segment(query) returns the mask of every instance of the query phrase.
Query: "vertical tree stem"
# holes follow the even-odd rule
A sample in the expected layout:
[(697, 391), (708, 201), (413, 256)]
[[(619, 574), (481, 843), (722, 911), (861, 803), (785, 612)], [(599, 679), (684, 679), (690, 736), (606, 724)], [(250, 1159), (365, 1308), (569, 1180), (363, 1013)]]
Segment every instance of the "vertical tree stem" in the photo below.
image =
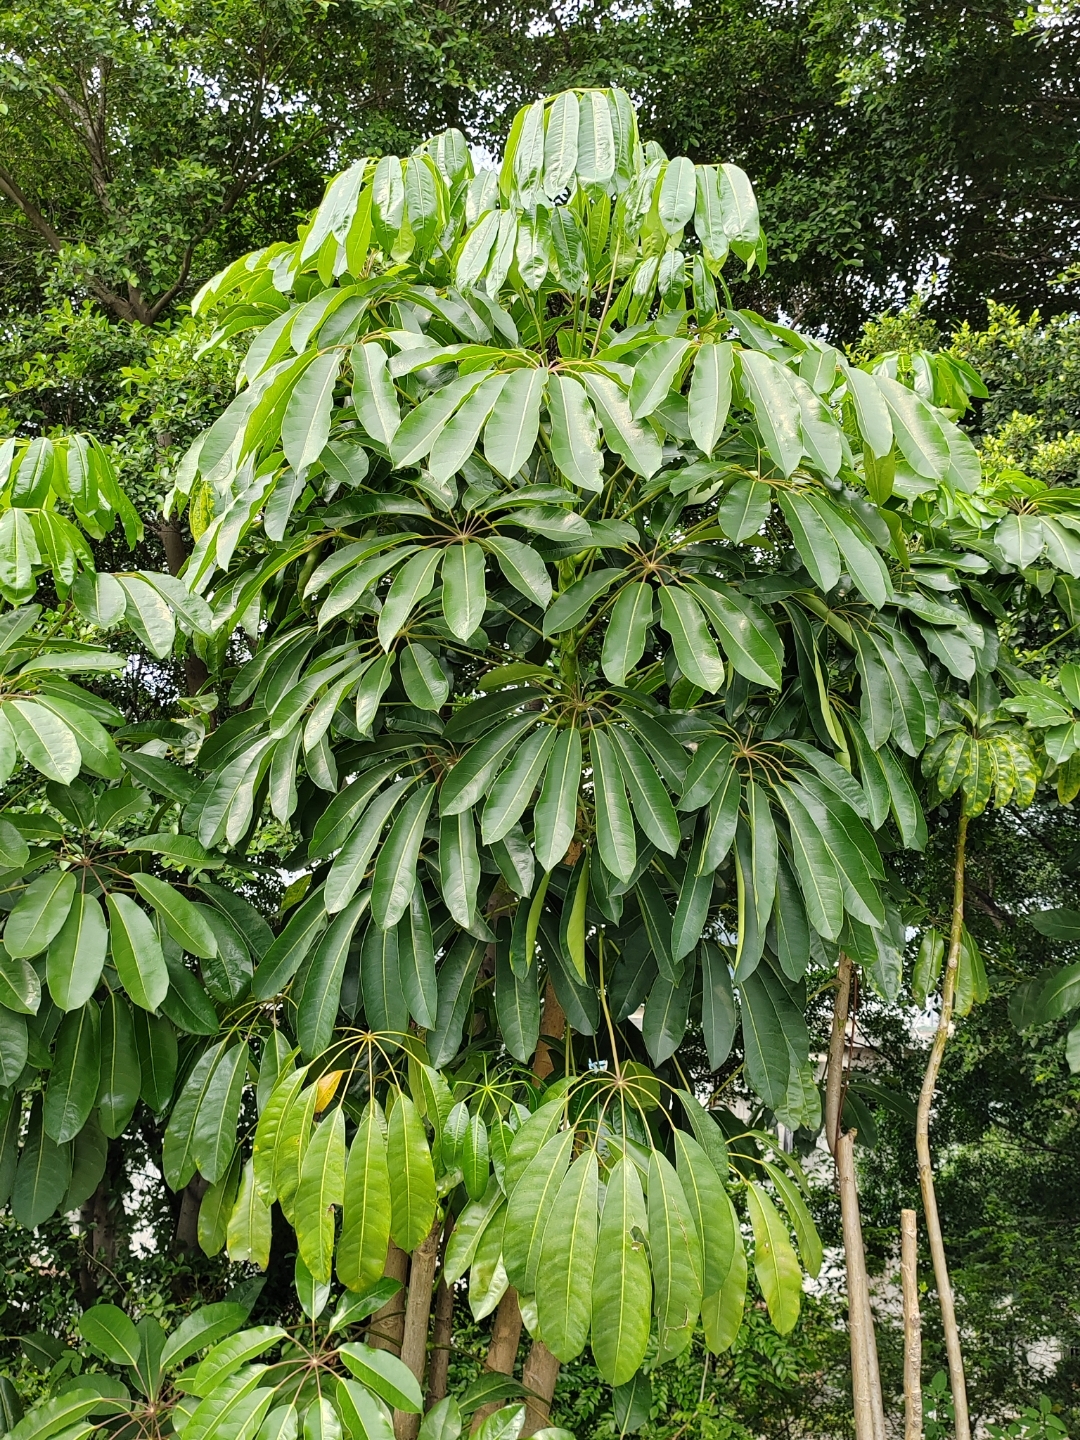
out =
[[(404, 1331), (405, 1299), (403, 1292), (398, 1292), (373, 1314), (369, 1322), (367, 1341), (374, 1348), (389, 1350), (396, 1355), (400, 1355)], [(388, 1253), (384, 1273), (386, 1277), (396, 1279), (404, 1286), (408, 1277), (409, 1255), (391, 1240), (388, 1247)]]
[[(505, 1292), (495, 1313), (491, 1337), (484, 1365), (486, 1371), (508, 1375), (513, 1375), (522, 1329), (522, 1323), (516, 1290), (511, 1286)], [(474, 1413), (471, 1429), (474, 1433), (486, 1418), (504, 1405), (505, 1401), (497, 1400), (481, 1406)]]
[(921, 1379), (921, 1320), (919, 1304), (917, 1276), (917, 1222), (915, 1210), (905, 1209), (901, 1213), (901, 1271), (904, 1327), (904, 1360), (905, 1440), (922, 1440), (923, 1429)]
[(527, 1392), (525, 1422), (521, 1433), (523, 1437), (531, 1436), (548, 1425), (551, 1405), (560, 1369), (560, 1362), (539, 1339), (535, 1339), (523, 1368), (522, 1382)]
[(870, 1302), (853, 1154), (854, 1132), (842, 1133), (844, 1058), (852, 982), (852, 961), (844, 951), (840, 952), (832, 1025), (826, 1071), (826, 1138), (836, 1164), (841, 1208), (849, 1313), (849, 1332), (852, 1362), (852, 1387), (856, 1440), (885, 1440), (884, 1412), (873, 1319)]
[(449, 1359), (453, 1333), (453, 1291), (447, 1286), (445, 1279), (441, 1279), (436, 1289), (432, 1337), (432, 1350), (428, 1370), (428, 1388), (426, 1398), (425, 1410), (429, 1410), (447, 1396)]
[[(412, 1372), (423, 1389), (426, 1368), (428, 1335), (432, 1304), (434, 1280), (437, 1269), (442, 1225), (437, 1218), (429, 1233), (413, 1252), (410, 1270), (408, 1297), (404, 1319), (401, 1358)], [(395, 1410), (394, 1427), (397, 1440), (416, 1440), (421, 1418), (418, 1414)]]
[(825, 1113), (827, 1145), (835, 1157), (837, 1142), (839, 1138), (843, 1083), (843, 1059), (850, 997), (852, 964), (849, 956), (841, 950), (839, 960), (834, 1008), (827, 1063)]
[(868, 1285), (853, 1157), (854, 1133), (849, 1131), (839, 1137), (835, 1152), (840, 1198), (848, 1299), (853, 1401), (856, 1440), (881, 1440), (884, 1434), (883, 1409), (879, 1422), (878, 1413), (882, 1406)]
[(930, 1115), (938, 1076), (949, 1034), (955, 999), (963, 929), (966, 843), (969, 816), (962, 812), (959, 818), (955, 857), (953, 898), (949, 945), (943, 980), (939, 1021), (927, 1064), (917, 1110), (916, 1141), (920, 1185), (944, 1331), (955, 1420), (956, 1440), (970, 1440), (970, 1427), (962, 1351), (942, 1231), (937, 1207), (929, 1138)]

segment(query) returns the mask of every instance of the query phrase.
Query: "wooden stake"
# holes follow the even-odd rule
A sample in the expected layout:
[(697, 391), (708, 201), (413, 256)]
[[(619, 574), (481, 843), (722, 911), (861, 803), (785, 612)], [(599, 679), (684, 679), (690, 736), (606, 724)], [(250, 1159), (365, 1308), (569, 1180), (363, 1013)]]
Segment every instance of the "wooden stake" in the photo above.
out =
[(917, 1265), (917, 1220), (915, 1211), (905, 1208), (901, 1213), (901, 1268), (904, 1328), (904, 1358), (905, 1440), (922, 1440), (923, 1429), (921, 1379), (921, 1320), (918, 1292)]

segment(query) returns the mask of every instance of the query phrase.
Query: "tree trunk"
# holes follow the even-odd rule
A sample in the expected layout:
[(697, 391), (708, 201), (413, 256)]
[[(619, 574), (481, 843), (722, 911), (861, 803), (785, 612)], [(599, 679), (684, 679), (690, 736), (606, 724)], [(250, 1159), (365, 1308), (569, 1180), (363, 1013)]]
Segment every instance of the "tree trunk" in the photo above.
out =
[(936, 1198), (929, 1138), (930, 1115), (939, 1071), (948, 1039), (955, 999), (963, 931), (966, 842), (969, 816), (961, 812), (958, 826), (954, 871), (954, 883), (949, 945), (943, 980), (939, 1020), (927, 1065), (917, 1110), (916, 1141), (919, 1175), (929, 1242), (943, 1324), (955, 1421), (956, 1440), (970, 1440), (970, 1428), (962, 1350)]
[(852, 1372), (852, 1386), (856, 1440), (884, 1440), (885, 1432), (883, 1405), (873, 1318), (870, 1302), (853, 1157), (854, 1131), (849, 1131), (839, 1136), (835, 1156), (838, 1174), (847, 1284)]
[(545, 1079), (552, 1073), (554, 1066), (550, 1050), (543, 1037), (558, 1038), (564, 1035), (566, 1027), (566, 1015), (556, 996), (549, 979), (545, 991), (540, 1032), (541, 1037), (535, 1049), (532, 1067), (534, 1074), (540, 1079)]
[(540, 1340), (535, 1339), (523, 1369), (522, 1381), (527, 1391), (525, 1423), (521, 1432), (522, 1436), (531, 1436), (548, 1425), (551, 1405), (560, 1369), (560, 1362)]
[[(408, 1300), (405, 1311), (401, 1349), (401, 1358), (415, 1376), (423, 1392), (427, 1360), (428, 1333), (431, 1314), (434, 1281), (438, 1263), (442, 1225), (437, 1219), (430, 1232), (412, 1254), (409, 1278)], [(395, 1409), (394, 1426), (396, 1440), (416, 1440), (422, 1416)]]
[(443, 1278), (436, 1287), (431, 1355), (428, 1368), (428, 1387), (425, 1409), (429, 1410), (447, 1396), (449, 1359), (453, 1335), (453, 1315), (454, 1299), (453, 1292)]
[(115, 1141), (109, 1143), (105, 1172), (94, 1193), (80, 1209), (83, 1242), (78, 1278), (80, 1302), (85, 1309), (96, 1303), (100, 1291), (99, 1274), (102, 1270), (115, 1273), (119, 1252), (119, 1240), (117, 1228), (117, 1216), (122, 1203), (121, 1198), (124, 1177), (122, 1157)]
[(922, 1440), (923, 1424), (921, 1381), (921, 1321), (918, 1292), (917, 1269), (917, 1235), (915, 1210), (904, 1209), (901, 1213), (901, 1269), (904, 1327), (904, 1364), (905, 1440)]
[[(399, 1291), (373, 1314), (369, 1322), (367, 1341), (373, 1348), (384, 1349), (400, 1356), (404, 1334), (406, 1303), (404, 1291)], [(409, 1255), (390, 1240), (384, 1275), (397, 1280), (404, 1286), (408, 1277)]]
[(196, 1254), (199, 1250), (197, 1225), (200, 1206), (209, 1184), (202, 1176), (196, 1173), (183, 1191), (180, 1212), (173, 1241), (173, 1252), (177, 1254)]
[(849, 1014), (853, 969), (850, 957), (841, 950), (826, 1073), (826, 1140), (836, 1162), (841, 1209), (849, 1315), (853, 1400), (856, 1440), (885, 1440), (884, 1410), (873, 1317), (870, 1301), (853, 1154), (854, 1132), (844, 1133), (842, 1121), (845, 1082), (844, 1055)]
[[(503, 1296), (496, 1311), (484, 1368), (488, 1371), (509, 1376), (513, 1374), (522, 1330), (522, 1323), (516, 1290), (510, 1286)], [(478, 1408), (474, 1415), (471, 1428), (473, 1433), (487, 1417), (503, 1406), (504, 1401), (495, 1401)]]

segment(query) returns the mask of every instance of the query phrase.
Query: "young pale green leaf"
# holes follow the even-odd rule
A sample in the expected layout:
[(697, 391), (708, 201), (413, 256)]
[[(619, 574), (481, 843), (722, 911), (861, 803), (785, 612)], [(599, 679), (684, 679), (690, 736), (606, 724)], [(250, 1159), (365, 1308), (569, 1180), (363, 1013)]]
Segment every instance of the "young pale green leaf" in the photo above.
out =
[[(704, 1294), (712, 1294), (721, 1288), (730, 1270), (735, 1247), (741, 1244), (736, 1217), (725, 1187), (714, 1165), (700, 1144), (682, 1130), (674, 1129), (673, 1133), (677, 1172), (702, 1245), (702, 1281)], [(715, 1127), (712, 1121), (702, 1117), (709, 1126)]]
[(731, 1268), (721, 1290), (702, 1299), (702, 1316), (706, 1345), (711, 1353), (718, 1355), (732, 1346), (740, 1330), (744, 1311), (747, 1281), (747, 1262), (742, 1243), (735, 1246)]
[[(515, 1162), (514, 1174), (516, 1178), (509, 1192), (507, 1215), (503, 1235), (504, 1264), (510, 1281), (522, 1294), (535, 1294), (542, 1243), (553, 1202), (558, 1193), (570, 1162), (574, 1133), (572, 1129), (553, 1134), (532, 1155), (521, 1170)], [(551, 1117), (545, 1117), (543, 1126), (535, 1132), (542, 1137)], [(508, 1164), (506, 1178), (509, 1186), (512, 1175)], [(557, 1125), (562, 1108), (561, 1104), (553, 1122)]]
[(346, 1366), (354, 1376), (388, 1404), (407, 1413), (420, 1414), (423, 1408), (423, 1397), (417, 1380), (409, 1369), (398, 1357), (383, 1349), (375, 1349), (360, 1342), (350, 1342), (340, 1347), (338, 1352)]
[(823, 1258), (822, 1242), (801, 1191), (786, 1171), (764, 1160), (763, 1167), (773, 1183), (787, 1212), (795, 1233), (803, 1265), (810, 1276), (815, 1279), (819, 1274)]
[(797, 1321), (800, 1309), (802, 1276), (785, 1227), (774, 1206), (760, 1186), (754, 1182), (747, 1182), (748, 1209), (754, 1236), (754, 1268), (773, 1324), (780, 1334), (789, 1334)]
[(336, 1266), (338, 1279), (347, 1289), (360, 1292), (377, 1283), (383, 1272), (391, 1227), (391, 1194), (386, 1142), (381, 1114), (370, 1102), (365, 1110), (350, 1148), (345, 1178), (342, 1230), (337, 1252)]

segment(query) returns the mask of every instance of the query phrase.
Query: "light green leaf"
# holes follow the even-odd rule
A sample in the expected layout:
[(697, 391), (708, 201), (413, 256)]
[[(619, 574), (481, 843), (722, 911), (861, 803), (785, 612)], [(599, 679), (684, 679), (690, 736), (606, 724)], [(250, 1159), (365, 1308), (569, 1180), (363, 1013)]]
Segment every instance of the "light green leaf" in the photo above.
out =
[(346, 1158), (344, 1111), (338, 1106), (318, 1125), (305, 1153), (294, 1205), (294, 1223), (301, 1255), (316, 1281), (327, 1282), (331, 1277), (334, 1240), (334, 1209), (344, 1202)]
[(76, 893), (76, 881), (73, 873), (57, 869), (48, 871), (30, 884), (10, 912), (3, 937), (4, 948), (12, 958), (30, 958), (44, 950), (58, 934), (69, 914)]
[(442, 564), (442, 596), (443, 612), (450, 632), (463, 641), (468, 639), (482, 623), (487, 601), (484, 554), (479, 544), (467, 542), (460, 545), (450, 545), (445, 551)]
[(169, 933), (184, 950), (201, 959), (210, 960), (217, 956), (218, 948), (214, 931), (203, 913), (190, 901), (169, 884), (151, 875), (134, 873), (132, 880), (138, 892), (159, 914)]
[(342, 353), (338, 348), (320, 353), (307, 365), (291, 390), (281, 423), (281, 446), (289, 463), (297, 474), (301, 474), (318, 459), (329, 437), (334, 390), (341, 364)]
[(571, 484), (592, 493), (603, 490), (603, 457), (596, 417), (583, 386), (575, 378), (556, 372), (550, 375), (547, 386), (547, 401), (551, 427), (550, 441), (552, 458), (559, 470)]
[(76, 778), (82, 766), (82, 756), (76, 735), (68, 724), (51, 710), (31, 700), (14, 699), (4, 702), (2, 713), (10, 726), (16, 745), (26, 761), (48, 779), (66, 785)]
[(391, 1198), (391, 1234), (396, 1243), (407, 1251), (412, 1251), (429, 1232), (435, 1215), (435, 1182), (433, 1165), (422, 1122), (411, 1099), (403, 1094), (399, 1094), (390, 1113), (387, 1131), (387, 1161), (394, 1180)]
[(350, 1148), (345, 1177), (342, 1230), (337, 1252), (337, 1278), (347, 1289), (360, 1292), (377, 1283), (383, 1272), (390, 1235), (391, 1215), (391, 1194), (386, 1142), (381, 1114), (370, 1101), (365, 1110)]
[(773, 1324), (781, 1335), (792, 1330), (798, 1318), (801, 1299), (801, 1273), (785, 1227), (771, 1201), (758, 1184), (748, 1181), (747, 1189), (748, 1208), (755, 1241), (754, 1268)]
[(540, 408), (548, 373), (546, 368), (516, 370), (509, 375), (495, 403), (484, 430), (484, 451), (487, 461), (498, 474), (509, 480), (520, 471), (535, 447), (539, 426)]
[(107, 898), (110, 920), (110, 945), (113, 962), (127, 993), (134, 1003), (147, 1010), (156, 1010), (169, 990), (169, 977), (160, 943), (153, 925), (146, 913), (128, 895), (110, 894)]

